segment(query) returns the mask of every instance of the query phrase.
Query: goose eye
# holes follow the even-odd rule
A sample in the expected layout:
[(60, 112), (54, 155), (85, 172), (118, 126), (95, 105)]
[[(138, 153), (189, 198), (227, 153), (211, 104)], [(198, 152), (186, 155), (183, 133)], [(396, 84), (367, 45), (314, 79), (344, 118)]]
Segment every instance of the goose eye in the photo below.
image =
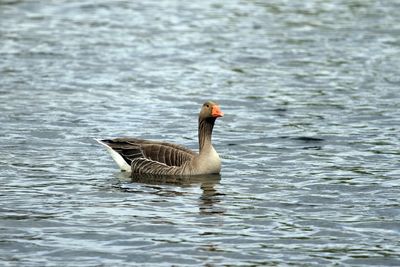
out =
[(207, 104), (206, 107), (209, 108), (209, 104)]

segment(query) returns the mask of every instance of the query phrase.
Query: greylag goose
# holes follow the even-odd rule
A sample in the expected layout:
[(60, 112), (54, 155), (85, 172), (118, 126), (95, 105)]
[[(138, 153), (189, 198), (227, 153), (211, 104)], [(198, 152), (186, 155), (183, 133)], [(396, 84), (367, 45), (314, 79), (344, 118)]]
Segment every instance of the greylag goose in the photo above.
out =
[(224, 116), (218, 105), (212, 101), (208, 101), (203, 104), (199, 114), (198, 128), (199, 154), (193, 151), (180, 145), (163, 142), (139, 139), (135, 138), (121, 138), (97, 140), (100, 144), (105, 146), (110, 153), (112, 157), (123, 171), (128, 171), (137, 174), (166, 175), (187, 175), (218, 174), (221, 169), (221, 161), (219, 156), (211, 143), (212, 132), (216, 118)]

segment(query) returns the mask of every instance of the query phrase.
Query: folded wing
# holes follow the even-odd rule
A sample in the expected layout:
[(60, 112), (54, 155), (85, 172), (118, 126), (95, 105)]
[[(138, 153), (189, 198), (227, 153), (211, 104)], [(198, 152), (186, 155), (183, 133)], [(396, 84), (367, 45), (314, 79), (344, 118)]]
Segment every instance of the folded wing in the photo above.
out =
[(184, 163), (193, 159), (196, 155), (196, 153), (185, 147), (179, 145), (163, 142), (154, 141), (132, 138), (118, 138), (114, 139), (110, 139), (98, 140), (102, 143), (110, 148), (121, 156), (132, 168), (132, 172), (140, 169), (149, 171), (153, 169), (158, 172), (162, 169), (171, 171), (168, 172), (173, 172), (174, 168), (165, 168), (168, 167), (181, 167)]

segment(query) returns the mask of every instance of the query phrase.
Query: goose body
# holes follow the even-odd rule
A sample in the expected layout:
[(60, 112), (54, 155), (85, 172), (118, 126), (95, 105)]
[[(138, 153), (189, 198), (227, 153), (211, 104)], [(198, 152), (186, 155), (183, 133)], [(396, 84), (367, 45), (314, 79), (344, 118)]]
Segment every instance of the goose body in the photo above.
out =
[(189, 175), (216, 174), (220, 172), (221, 168), (221, 161), (218, 154), (212, 145), (211, 138), (215, 120), (223, 115), (218, 105), (211, 101), (203, 103), (199, 116), (198, 134), (199, 140), (199, 152), (197, 153), (183, 146), (171, 143), (133, 138), (121, 138), (97, 140), (100, 144), (105, 146), (121, 170), (139, 174), (168, 175)]

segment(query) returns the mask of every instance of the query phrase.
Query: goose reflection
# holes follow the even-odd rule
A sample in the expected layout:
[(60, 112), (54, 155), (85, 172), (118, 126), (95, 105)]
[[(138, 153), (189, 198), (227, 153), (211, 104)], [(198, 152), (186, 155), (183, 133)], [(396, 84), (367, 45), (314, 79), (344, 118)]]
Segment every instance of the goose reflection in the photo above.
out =
[[(124, 172), (118, 173), (118, 178), (125, 180), (129, 179), (132, 183), (146, 184), (155, 187), (158, 195), (179, 196), (183, 195), (182, 191), (171, 190), (171, 187), (163, 187), (163, 185), (171, 185), (179, 187), (190, 187), (199, 186), (202, 192), (199, 198), (199, 213), (202, 215), (220, 215), (224, 214), (224, 210), (215, 206), (216, 204), (220, 202), (220, 198), (225, 194), (218, 192), (217, 187), (221, 179), (221, 174), (212, 174), (192, 176), (171, 176), (149, 175), (140, 175)], [(123, 191), (129, 191), (128, 189)]]
[[(220, 208), (216, 207), (216, 206), (220, 201), (220, 197), (224, 195), (223, 194), (217, 191), (216, 186), (217, 183), (212, 179), (203, 179), (200, 185), (200, 187), (202, 190), (202, 194), (200, 197), (199, 210), (200, 214), (205, 215), (218, 215), (218, 214), (222, 215), (224, 214), (224, 210)], [(220, 180), (220, 175), (216, 175), (218, 176), (218, 184)]]

